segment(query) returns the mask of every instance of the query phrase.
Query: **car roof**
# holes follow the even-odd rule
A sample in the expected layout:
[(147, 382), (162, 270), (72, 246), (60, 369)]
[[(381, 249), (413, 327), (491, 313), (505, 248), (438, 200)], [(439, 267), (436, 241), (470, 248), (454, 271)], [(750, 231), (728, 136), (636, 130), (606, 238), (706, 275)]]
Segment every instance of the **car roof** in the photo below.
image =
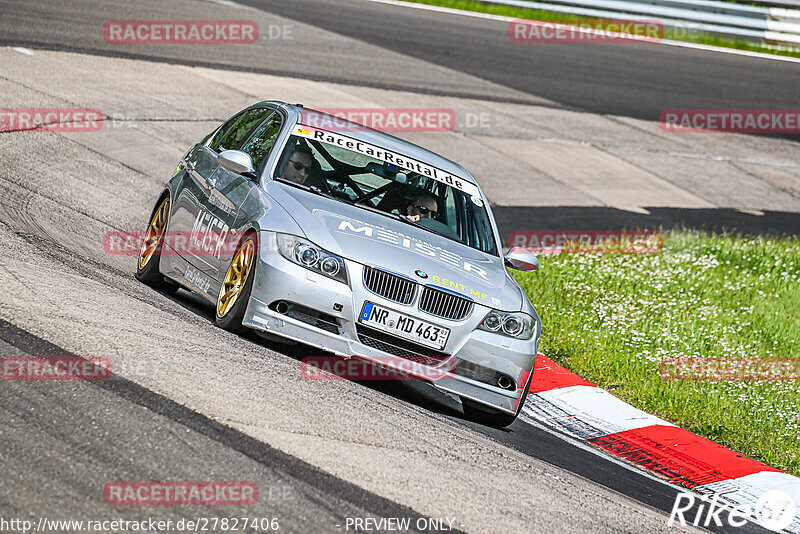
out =
[[(386, 133), (375, 130), (363, 125), (349, 121), (324, 112), (305, 107), (299, 104), (289, 104), (278, 101), (261, 102), (263, 103), (281, 107), (289, 114), (289, 118), (292, 123), (301, 123), (302, 112), (313, 112), (319, 114), (319, 120), (331, 119), (338, 126), (342, 125), (346, 130), (343, 134), (354, 139), (386, 148), (398, 153), (421, 161), (448, 173), (457, 175), (473, 184), (478, 185), (474, 177), (462, 166), (450, 160), (419, 146)], [(353, 125), (352, 131), (347, 127)]]

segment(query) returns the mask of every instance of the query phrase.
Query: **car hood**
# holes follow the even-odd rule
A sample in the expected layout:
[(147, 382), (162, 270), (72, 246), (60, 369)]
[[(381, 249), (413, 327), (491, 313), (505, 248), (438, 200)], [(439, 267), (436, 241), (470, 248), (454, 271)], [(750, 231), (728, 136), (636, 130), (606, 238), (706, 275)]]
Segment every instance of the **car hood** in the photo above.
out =
[(444, 288), (490, 307), (510, 311), (519, 311), (522, 307), (522, 293), (518, 285), (505, 269), (502, 258), (481, 252), (411, 224), (407, 224), (379, 214), (278, 182), (272, 181), (267, 186), (267, 192), (295, 219), (307, 238), (324, 249), (353, 261), (400, 274), (423, 284)]

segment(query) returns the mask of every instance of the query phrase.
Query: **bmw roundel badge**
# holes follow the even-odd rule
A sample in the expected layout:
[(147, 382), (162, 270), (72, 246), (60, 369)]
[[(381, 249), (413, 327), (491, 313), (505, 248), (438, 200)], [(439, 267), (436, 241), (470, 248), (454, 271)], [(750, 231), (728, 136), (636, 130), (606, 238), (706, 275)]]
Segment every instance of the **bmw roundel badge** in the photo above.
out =
[(428, 276), (429, 275), (425, 272), (421, 270), (417, 270), (416, 269), (415, 274), (424, 279), (426, 279)]

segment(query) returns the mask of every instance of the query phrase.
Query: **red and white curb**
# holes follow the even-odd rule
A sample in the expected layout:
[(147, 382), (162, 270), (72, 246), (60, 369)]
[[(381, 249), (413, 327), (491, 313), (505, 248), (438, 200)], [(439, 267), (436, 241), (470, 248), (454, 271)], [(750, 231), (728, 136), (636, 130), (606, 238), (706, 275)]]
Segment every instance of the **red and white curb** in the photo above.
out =
[(800, 534), (800, 479), (738, 453), (640, 410), (618, 399), (606, 391), (556, 364), (540, 353), (537, 357), (529, 395), (523, 408), (524, 415), (655, 474), (669, 482), (706, 495), (717, 494), (720, 503), (732, 507), (748, 504), (753, 510), (767, 491), (780, 490), (793, 499), (796, 511), (794, 519), (782, 532)]

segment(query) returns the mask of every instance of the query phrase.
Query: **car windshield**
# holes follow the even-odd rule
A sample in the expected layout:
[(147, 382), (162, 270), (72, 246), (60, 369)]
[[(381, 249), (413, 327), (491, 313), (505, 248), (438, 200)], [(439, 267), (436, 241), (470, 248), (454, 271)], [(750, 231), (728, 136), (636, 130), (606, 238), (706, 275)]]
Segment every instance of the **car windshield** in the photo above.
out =
[(335, 133), (298, 125), (281, 155), (275, 175), (277, 180), (309, 187), (353, 205), (404, 219), (434, 233), (489, 254), (498, 255), (488, 214), (476, 185), (419, 161), (377, 146)]

